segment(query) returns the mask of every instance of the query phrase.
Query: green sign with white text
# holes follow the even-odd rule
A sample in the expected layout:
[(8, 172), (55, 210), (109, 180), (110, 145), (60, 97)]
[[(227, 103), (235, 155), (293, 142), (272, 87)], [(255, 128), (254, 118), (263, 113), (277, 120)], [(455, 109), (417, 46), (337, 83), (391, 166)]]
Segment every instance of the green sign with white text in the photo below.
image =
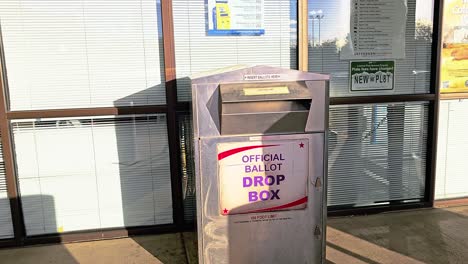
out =
[(355, 61), (350, 63), (350, 91), (369, 91), (390, 90), (394, 90), (394, 81), (395, 61)]

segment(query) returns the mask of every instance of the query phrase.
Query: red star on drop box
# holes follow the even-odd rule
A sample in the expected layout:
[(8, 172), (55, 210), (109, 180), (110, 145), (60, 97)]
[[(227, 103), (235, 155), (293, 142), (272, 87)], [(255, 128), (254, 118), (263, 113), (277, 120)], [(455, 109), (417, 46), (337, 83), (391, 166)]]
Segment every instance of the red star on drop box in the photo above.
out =
[(302, 142), (299, 144), (300, 148), (304, 148), (304, 144)]
[(228, 212), (229, 211), (225, 208), (223, 211), (224, 214), (227, 214)]

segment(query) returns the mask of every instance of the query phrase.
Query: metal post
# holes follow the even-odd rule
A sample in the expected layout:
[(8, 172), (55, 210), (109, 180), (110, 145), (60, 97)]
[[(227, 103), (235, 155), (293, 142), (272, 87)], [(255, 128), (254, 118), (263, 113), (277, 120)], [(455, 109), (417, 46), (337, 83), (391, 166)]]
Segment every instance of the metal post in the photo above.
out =
[(10, 199), (11, 214), (14, 232), (14, 240), (16, 245), (20, 245), (22, 243), (25, 233), (21, 207), (19, 194), (18, 193), (13, 154), (13, 147), (9, 122), (7, 115), (8, 107), (6, 83), (7, 83), (5, 78), (6, 74), (6, 69), (4, 66), (4, 56), (3, 41), (1, 37), (1, 30), (0, 33), (0, 56), (1, 60), (0, 69), (0, 126), (1, 142), (3, 150), (3, 155), (5, 166), (5, 172), (8, 198)]
[(173, 24), (172, 1), (170, 0), (161, 0), (162, 20), (162, 26), (164, 49), (165, 81), (166, 90), (167, 110), (168, 136), (170, 156), (170, 164), (173, 208), (173, 216), (174, 222), (178, 227), (182, 227), (184, 224), (183, 201), (180, 171), (180, 153), (179, 130), (177, 120), (177, 112), (176, 114), (177, 102), (176, 69), (175, 60), (174, 35)]

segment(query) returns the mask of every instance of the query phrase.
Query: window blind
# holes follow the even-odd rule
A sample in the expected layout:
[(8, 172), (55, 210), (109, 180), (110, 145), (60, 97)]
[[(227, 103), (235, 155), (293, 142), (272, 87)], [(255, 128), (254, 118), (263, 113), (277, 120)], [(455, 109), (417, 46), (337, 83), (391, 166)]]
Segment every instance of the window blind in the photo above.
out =
[[(341, 47), (345, 44), (350, 31), (350, 0), (309, 0), (309, 12), (323, 10), (323, 19), (309, 19), (309, 71), (321, 73), (330, 74), (330, 96), (359, 96), (383, 94), (407, 94), (428, 93), (430, 88), (430, 78), (432, 35), (432, 23), (433, 1), (427, 1), (407, 0), (407, 15), (405, 35), (405, 58), (395, 60), (395, 75), (394, 91), (368, 91), (350, 92), (350, 60), (340, 60)], [(381, 59), (384, 61), (393, 59)]]
[(193, 139), (192, 116), (187, 114), (180, 114), (179, 117), (180, 144), (181, 148), (181, 160), (182, 182), (183, 195), (184, 215), (184, 220), (189, 223), (196, 221), (196, 196), (195, 173)]
[(11, 213), (10, 201), (7, 194), (6, 176), (5, 171), (5, 163), (3, 157), (3, 149), (0, 143), (0, 239), (13, 238), (14, 234), (12, 222)]
[(328, 180), (328, 206), (350, 207), (383, 204), (393, 201), (405, 201), (418, 200), (424, 198), (425, 183), (426, 151), (428, 116), (428, 102), (418, 102), (416, 103), (376, 104), (368, 105), (343, 105), (331, 106), (330, 111), (329, 155)]
[(159, 31), (161, 24), (159, 16), (159, 3), (155, 0), (121, 0), (117, 1), (107, 0), (1, 0), (0, 5), (0, 16), (11, 110), (77, 108), (111, 106), (130, 106), (158, 104), (165, 104), (161, 35)]
[[(382, 204), (387, 204), (391, 201), (415, 201), (423, 198), (425, 189), (426, 148), (428, 120), (428, 109), (429, 103), (425, 102), (409, 103), (356, 105), (336, 105), (330, 107), (328, 163), (328, 207), (333, 208), (340, 208), (359, 207)], [(182, 164), (182, 171), (185, 194), (184, 206), (186, 221), (194, 221), (196, 216), (196, 206), (195, 199), (190, 199), (190, 191), (195, 189), (193, 164), (189, 162), (192, 154), (189, 150), (193, 148), (191, 138), (192, 121), (190, 115), (180, 115), (179, 120), (181, 135), (182, 160), (188, 162)]]
[(468, 142), (466, 135), (468, 118), (466, 114), (468, 111), (468, 100), (444, 100), (440, 103), (439, 126), (437, 156), (437, 163), (436, 186), (435, 193), (436, 199), (446, 199), (464, 197), (468, 197), (468, 178), (467, 174)]
[(296, 68), (296, 40), (291, 38), (291, 33), (295, 31), (295, 27), (291, 29), (291, 24), (295, 25), (291, 18), (297, 16), (290, 6), (297, 5), (297, 1), (283, 0), (264, 0), (264, 20), (265, 34), (260, 36), (207, 36), (207, 7), (204, 0), (173, 0), (173, 7), (175, 48), (178, 85), (178, 98), (182, 101), (190, 101), (191, 94), (188, 76), (197, 73), (240, 64), (261, 64), (286, 68)]
[(67, 119), (15, 120), (12, 123), (20, 192), (27, 235), (32, 235), (102, 228), (153, 225), (172, 223), (172, 205), (168, 145), (165, 115), (100, 117)]

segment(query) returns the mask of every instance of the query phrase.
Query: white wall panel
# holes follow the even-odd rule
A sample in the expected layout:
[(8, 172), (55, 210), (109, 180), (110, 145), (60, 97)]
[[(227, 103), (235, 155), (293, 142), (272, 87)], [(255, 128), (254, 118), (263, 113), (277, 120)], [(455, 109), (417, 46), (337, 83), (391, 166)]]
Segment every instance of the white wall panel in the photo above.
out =
[(451, 100), (447, 101), (441, 101), (441, 107), (439, 119), (439, 134), (436, 185), (436, 199), (444, 199), (451, 198), (468, 197), (468, 162), (468, 139), (467, 135), (468, 123), (468, 100)]
[(454, 101), (450, 100), (442, 100), (441, 102), (440, 100), (439, 113), (438, 138), (437, 145), (437, 162), (436, 171), (435, 194), (435, 199), (442, 199), (446, 197), (446, 173), (448, 132), (449, 108), (450, 103)]

